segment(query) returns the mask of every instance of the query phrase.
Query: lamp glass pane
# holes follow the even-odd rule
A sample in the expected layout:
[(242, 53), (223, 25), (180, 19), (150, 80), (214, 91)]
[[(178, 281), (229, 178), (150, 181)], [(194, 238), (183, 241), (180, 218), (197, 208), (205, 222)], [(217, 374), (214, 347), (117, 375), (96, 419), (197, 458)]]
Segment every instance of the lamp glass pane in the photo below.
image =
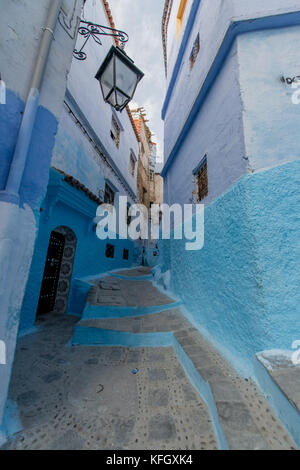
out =
[(114, 61), (113, 57), (112, 57), (102, 75), (100, 79), (100, 81), (103, 93), (106, 98), (107, 96), (113, 87), (114, 85)]
[(128, 97), (123, 94), (119, 91), (117, 89), (116, 94), (117, 104), (119, 107), (123, 107), (126, 102), (128, 99)]
[(110, 103), (114, 108), (117, 103), (116, 98), (116, 93), (117, 92), (113, 91), (110, 96), (108, 100), (109, 104)]
[(126, 94), (131, 97), (133, 95), (138, 78), (135, 72), (128, 67), (130, 66), (127, 65), (117, 57), (116, 58), (116, 86)]

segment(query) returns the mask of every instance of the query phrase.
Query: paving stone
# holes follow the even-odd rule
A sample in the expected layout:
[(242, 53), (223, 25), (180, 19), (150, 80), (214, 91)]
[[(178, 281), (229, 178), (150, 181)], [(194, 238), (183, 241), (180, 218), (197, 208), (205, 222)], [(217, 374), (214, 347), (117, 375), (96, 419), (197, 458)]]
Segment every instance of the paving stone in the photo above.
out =
[(39, 393), (35, 390), (29, 390), (31, 391), (24, 392), (17, 396), (17, 401), (20, 407), (21, 406), (26, 406), (24, 407), (30, 406), (38, 401), (39, 395)]
[(148, 372), (148, 376), (150, 381), (163, 381), (168, 379), (166, 378), (168, 378), (165, 370), (163, 369), (150, 369)]
[(131, 418), (123, 420), (118, 419), (116, 422), (115, 427), (115, 436), (116, 442), (120, 445), (128, 444), (135, 426), (135, 419), (136, 418), (132, 417)]
[(123, 359), (124, 355), (124, 351), (120, 349), (113, 349), (109, 354), (108, 356), (108, 360), (113, 361), (121, 361)]
[(155, 390), (150, 389), (149, 392), (149, 399), (148, 397), (149, 406), (154, 407), (163, 406), (167, 406), (169, 401), (169, 391), (166, 389), (153, 389)]
[(129, 364), (133, 363), (138, 364), (140, 360), (141, 355), (140, 351), (136, 350), (130, 350), (128, 353), (127, 357), (127, 361)]
[(92, 359), (87, 359), (89, 360), (85, 361), (85, 364), (90, 365), (97, 365), (99, 364), (99, 360), (96, 358), (90, 358)]
[(79, 436), (77, 432), (73, 431), (69, 430), (71, 431), (68, 431), (51, 444), (50, 445), (50, 449), (53, 450), (81, 450), (84, 444), (84, 440)]
[(239, 392), (234, 383), (233, 383), (228, 379), (221, 379), (217, 378), (214, 380), (210, 380), (210, 384), (214, 398), (216, 402), (232, 402), (236, 403), (232, 406), (238, 406), (238, 402), (242, 402), (242, 398)]
[(185, 346), (192, 346), (197, 344), (196, 340), (192, 337), (189, 335), (185, 336), (187, 337), (181, 338), (180, 339), (180, 344), (182, 347)]
[(53, 382), (59, 381), (62, 377), (62, 373), (59, 371), (52, 371), (52, 372), (43, 377), (42, 378), (45, 383), (49, 384)]
[(176, 429), (173, 418), (168, 415), (162, 415), (158, 414), (150, 420), (149, 427), (149, 438), (152, 440), (162, 440), (166, 441), (172, 438), (176, 435)]
[(154, 350), (148, 353), (148, 357), (149, 361), (154, 362), (152, 363), (163, 361), (165, 360), (165, 354), (161, 353), (163, 352), (158, 352)]
[(188, 384), (184, 384), (182, 387), (184, 395), (184, 397), (185, 401), (190, 402), (188, 401), (193, 401), (197, 400), (197, 397), (195, 392), (192, 386)]
[(219, 380), (226, 380), (226, 377), (220, 367), (213, 365), (209, 367), (202, 367), (202, 364), (201, 366), (196, 368), (201, 377), (207, 382), (209, 382)]
[(185, 375), (184, 371), (182, 367), (176, 367), (174, 371), (176, 376), (176, 377), (180, 379), (184, 377)]

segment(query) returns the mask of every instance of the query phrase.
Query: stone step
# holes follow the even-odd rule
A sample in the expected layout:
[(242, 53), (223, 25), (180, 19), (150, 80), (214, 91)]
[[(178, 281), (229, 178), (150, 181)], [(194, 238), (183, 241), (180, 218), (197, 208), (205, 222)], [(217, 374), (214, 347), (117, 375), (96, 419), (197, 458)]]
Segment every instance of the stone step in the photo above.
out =
[(143, 307), (170, 304), (175, 302), (174, 300), (165, 294), (160, 292), (151, 282), (142, 279), (138, 281), (129, 279), (120, 279), (110, 276), (103, 277), (105, 278), (91, 280), (92, 285), (87, 298), (87, 304), (94, 306), (100, 306), (111, 305), (122, 306)]
[[(276, 417), (267, 401), (253, 383), (238, 376), (230, 366), (192, 325), (182, 313), (179, 307), (171, 310), (139, 317), (103, 319), (83, 319), (79, 322), (78, 327), (94, 329), (105, 332), (114, 332), (118, 334), (130, 334), (130, 345), (134, 347), (134, 338), (136, 337), (137, 343), (147, 335), (160, 334), (169, 332), (173, 334), (174, 340), (190, 360), (189, 375), (197, 374), (209, 386), (218, 415), (215, 425), (215, 433), (223, 433), (229, 449), (235, 450), (282, 449), (288, 449), (295, 448), (295, 445), (286, 431)], [(216, 429), (219, 425), (220, 429)]]
[[(289, 350), (270, 350), (268, 351), (263, 351), (257, 354), (256, 372), (259, 379), (260, 385), (265, 394), (269, 396), (273, 406), (276, 410), (282, 421), (293, 436), (298, 446), (300, 446), (300, 364), (297, 364), (298, 355), (297, 351)], [(292, 355), (295, 354), (295, 359)]]

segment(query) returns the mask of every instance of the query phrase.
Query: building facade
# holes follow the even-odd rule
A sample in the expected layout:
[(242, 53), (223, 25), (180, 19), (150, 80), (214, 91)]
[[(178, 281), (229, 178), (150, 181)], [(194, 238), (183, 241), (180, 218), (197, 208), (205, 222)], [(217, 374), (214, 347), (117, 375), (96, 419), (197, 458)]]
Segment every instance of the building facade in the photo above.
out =
[(296, 94), (298, 62), (297, 39), (300, 33), (300, 2), (272, 0), (246, 2), (242, 0), (166, 0), (162, 26), (163, 42), (167, 81), (167, 91), (162, 113), (165, 124), (164, 198), (166, 203), (205, 204), (205, 246), (199, 251), (185, 251), (185, 241), (176, 240), (161, 244), (161, 270), (170, 272), (172, 289), (181, 296), (195, 322), (218, 346), (242, 374), (255, 376), (255, 354), (261, 350), (290, 349), (300, 326), (298, 311), (300, 303), (299, 285), (300, 229), (298, 214), (300, 165), (299, 158), (300, 139), (298, 130), (299, 108)]
[[(137, 134), (139, 138), (139, 154), (137, 176), (137, 186), (139, 203), (144, 205), (148, 210), (148, 215), (150, 219), (151, 212), (150, 209), (153, 204), (161, 204), (163, 201), (163, 180), (160, 174), (161, 167), (158, 162), (157, 151), (157, 144), (153, 142), (151, 131), (147, 123), (146, 114), (143, 108), (132, 110), (132, 114)], [(148, 239), (141, 242), (144, 253), (144, 263), (152, 266), (156, 265), (158, 257), (158, 247), (157, 240), (152, 240), (150, 235)], [(150, 232), (150, 224), (148, 231)]]
[(75, 40), (75, 36), (83, 2), (79, 0), (65, 0), (62, 9), (62, 1), (41, 0), (32, 11), (32, 2), (26, 0), (22, 2), (8, 2), (1, 11), (1, 38), (0, 53), (2, 94), (0, 108), (0, 211), (1, 227), (0, 238), (1, 294), (0, 338), (6, 345), (6, 359), (0, 370), (0, 442), (5, 434), (4, 424), (5, 406), (20, 319), (20, 310), (29, 273), (40, 216), (40, 207), (46, 192), (52, 155), (66, 88), (66, 78), (71, 63)]
[[(73, 300), (73, 283), (77, 289), (76, 279), (101, 273), (114, 268), (130, 266), (134, 261), (134, 243), (128, 240), (102, 241), (97, 237), (95, 219), (98, 206), (103, 203), (113, 204), (117, 212), (119, 207), (119, 196), (127, 196), (128, 206), (137, 201), (137, 160), (139, 149), (138, 142), (130, 111), (125, 109), (122, 113), (116, 113), (110, 105), (104, 103), (98, 81), (94, 78), (115, 38), (105, 38), (101, 47), (92, 40), (86, 46), (87, 59), (83, 61), (73, 59), (68, 79), (63, 111), (61, 115), (52, 158), (47, 194), (41, 206), (40, 226), (28, 284), (22, 308), (21, 323), (21, 330), (31, 329), (34, 324), (37, 313), (43, 313), (44, 309), (80, 314)], [(87, 0), (84, 5), (83, 16), (93, 22), (111, 27), (114, 26), (107, 2), (94, 2)], [(60, 268), (56, 270), (55, 288), (46, 280), (53, 271), (45, 262), (53, 234), (56, 238), (58, 232), (64, 236), (62, 252), (60, 256)], [(80, 49), (83, 39), (79, 34), (75, 49)], [(67, 242), (72, 237), (72, 250)], [(50, 289), (54, 296), (48, 296)]]
[[(113, 204), (118, 213), (120, 196), (126, 196), (128, 207), (137, 200), (137, 164), (139, 152), (138, 137), (129, 108), (117, 114), (110, 105), (104, 102), (99, 83), (94, 77), (112, 45), (120, 45), (114, 37), (104, 37), (101, 46), (91, 38), (84, 48), (88, 58), (83, 62), (73, 58), (73, 49), (80, 49), (85, 38), (77, 33), (81, 19), (115, 28), (107, 1), (79, 0), (43, 0), (33, 7), (30, 1), (8, 3), (1, 15), (1, 31), (0, 60), (3, 65), (1, 73), (0, 136), (0, 203), (1, 225), (0, 237), (1, 293), (0, 339), (6, 346), (6, 364), (0, 367), (0, 442), (4, 441), (11, 410), (5, 406), (17, 337), (33, 330), (38, 316), (51, 311), (80, 315), (84, 304), (89, 287), (82, 279), (116, 268), (128, 267), (139, 262), (140, 248), (135, 246), (133, 241), (116, 239), (112, 240), (101, 240), (96, 236), (96, 209), (103, 203)], [(46, 61), (41, 68), (42, 57)]]

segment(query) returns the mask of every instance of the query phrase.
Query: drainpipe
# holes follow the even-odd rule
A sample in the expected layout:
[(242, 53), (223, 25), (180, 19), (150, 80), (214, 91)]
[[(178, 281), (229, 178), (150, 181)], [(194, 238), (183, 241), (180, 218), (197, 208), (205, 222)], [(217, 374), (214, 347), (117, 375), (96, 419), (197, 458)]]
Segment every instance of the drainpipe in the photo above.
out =
[(46, 26), (43, 29), (43, 36), (41, 42), (39, 53), (36, 63), (24, 112), (11, 165), (7, 181), (5, 190), (2, 194), (2, 199), (19, 205), (19, 193), (28, 153), (38, 108), (40, 92), (51, 46), (53, 40), (54, 32), (61, 6), (63, 0), (51, 0)]

